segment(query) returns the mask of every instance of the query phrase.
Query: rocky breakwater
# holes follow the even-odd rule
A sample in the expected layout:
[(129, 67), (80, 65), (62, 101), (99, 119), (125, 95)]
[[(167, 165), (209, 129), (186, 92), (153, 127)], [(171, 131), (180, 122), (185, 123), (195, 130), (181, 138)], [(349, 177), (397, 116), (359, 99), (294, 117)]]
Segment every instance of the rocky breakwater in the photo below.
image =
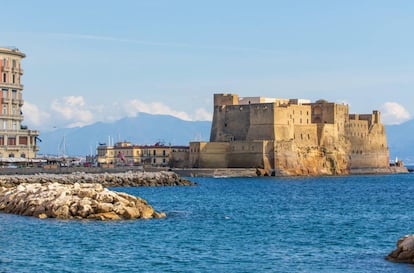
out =
[(149, 186), (184, 186), (195, 185), (190, 181), (182, 178), (174, 172), (161, 171), (159, 172), (134, 172), (131, 171), (123, 173), (86, 173), (80, 172), (69, 174), (45, 174), (45, 173), (30, 175), (4, 175), (0, 176), (0, 186), (16, 186), (22, 183), (52, 183), (56, 182), (61, 184), (88, 183), (98, 183), (105, 187), (126, 187)]
[(0, 210), (7, 213), (11, 213), (42, 218), (77, 219), (116, 220), (144, 218), (142, 219), (166, 217), (164, 213), (158, 213), (143, 199), (120, 192), (111, 191), (105, 188), (101, 184), (95, 183), (80, 183), (66, 184), (46, 182), (47, 183), (21, 183), (20, 185), (8, 187), (0, 186)]
[(387, 256), (386, 255), (386, 259), (390, 261), (414, 264), (414, 235), (406, 235), (398, 240), (397, 244), (397, 248), (393, 251)]

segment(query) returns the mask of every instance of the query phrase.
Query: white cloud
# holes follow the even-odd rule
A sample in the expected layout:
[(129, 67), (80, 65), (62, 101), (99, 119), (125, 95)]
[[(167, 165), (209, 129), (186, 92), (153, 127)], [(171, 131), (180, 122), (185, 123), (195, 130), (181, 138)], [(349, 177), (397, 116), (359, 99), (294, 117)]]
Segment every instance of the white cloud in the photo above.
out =
[(57, 99), (53, 101), (52, 100), (51, 109), (54, 113), (54, 115), (58, 120), (61, 119), (66, 123), (64, 127), (69, 127), (84, 126), (90, 124), (94, 122), (94, 116), (90, 108), (86, 104), (83, 97), (79, 96), (78, 97), (72, 96), (68, 96), (70, 97), (65, 97), (61, 99)]
[(169, 115), (185, 120), (191, 120), (190, 116), (186, 113), (182, 111), (176, 111), (171, 109), (171, 108), (160, 102), (145, 103), (141, 101), (135, 99), (133, 100), (132, 100), (127, 103), (125, 108), (127, 115), (132, 117), (137, 115), (138, 112), (142, 112), (152, 114), (156, 114)]
[(83, 96), (70, 96), (62, 98), (54, 99), (51, 103), (49, 109), (44, 110), (40, 110), (36, 105), (26, 102), (23, 108), (25, 119), (30, 127), (34, 129), (45, 130), (49, 130), (55, 127), (60, 128), (82, 127), (99, 121), (106, 122), (112, 122), (127, 117), (135, 117), (140, 112), (152, 114), (169, 115), (180, 119), (189, 121), (194, 120), (212, 120), (212, 114), (203, 108), (196, 109), (195, 113), (191, 115), (183, 111), (177, 111), (172, 109), (168, 106), (161, 102), (152, 102), (148, 103), (135, 99), (124, 102), (114, 102), (110, 105), (92, 105), (86, 102)]
[(203, 108), (199, 108), (198, 110), (197, 108), (194, 118), (194, 120), (209, 121), (213, 120), (212, 119), (212, 113), (208, 111)]
[(50, 120), (50, 114), (44, 111), (40, 110), (37, 106), (26, 101), (25, 100), (24, 106), (23, 104), (22, 110), (24, 117), (24, 123), (28, 123), (29, 127), (35, 129), (40, 127), (45, 124), (47, 124)]
[(411, 114), (401, 105), (395, 102), (387, 102), (381, 107), (382, 117), (383, 123), (391, 125), (396, 124), (400, 124), (410, 119), (411, 119)]

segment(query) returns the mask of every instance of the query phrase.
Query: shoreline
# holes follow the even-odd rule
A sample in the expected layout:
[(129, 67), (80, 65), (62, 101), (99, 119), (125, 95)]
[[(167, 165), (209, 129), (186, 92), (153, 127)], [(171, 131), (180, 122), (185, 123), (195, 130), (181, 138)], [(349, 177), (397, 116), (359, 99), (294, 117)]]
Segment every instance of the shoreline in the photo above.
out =
[[(146, 167), (120, 167), (112, 168), (90, 167), (62, 167), (54, 169), (34, 168), (0, 168), (0, 176), (21, 176), (39, 175), (43, 174), (47, 175), (68, 175), (82, 173), (90, 175), (109, 174), (117, 174), (121, 175), (129, 172), (147, 174), (163, 172), (172, 172), (181, 177), (258, 177), (258, 169), (254, 168), (188, 168)], [(374, 175), (408, 173), (411, 171), (405, 167), (390, 166), (385, 168), (352, 168), (347, 175)], [(296, 177), (299, 175), (274, 175), (277, 177)], [(316, 176), (326, 176), (324, 175), (313, 175)]]

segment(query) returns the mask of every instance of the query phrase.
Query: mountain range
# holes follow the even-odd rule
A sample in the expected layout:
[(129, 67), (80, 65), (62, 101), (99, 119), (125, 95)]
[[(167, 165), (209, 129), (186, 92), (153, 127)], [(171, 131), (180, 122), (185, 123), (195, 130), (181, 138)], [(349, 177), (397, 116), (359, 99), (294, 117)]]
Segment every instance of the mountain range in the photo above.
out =
[(128, 141), (133, 144), (146, 145), (151, 145), (160, 142), (166, 145), (188, 145), (190, 141), (208, 141), (210, 137), (211, 121), (187, 121), (166, 115), (153, 115), (145, 113), (140, 113), (135, 117), (127, 117), (111, 123), (99, 122), (82, 127), (58, 129), (53, 131), (41, 133), (39, 137), (42, 141), (38, 143), (40, 147), (39, 155), (90, 155), (96, 153), (96, 147), (100, 144), (105, 144), (109, 145), (121, 141)]
[[(82, 127), (58, 129), (50, 132), (41, 132), (40, 139), (43, 141), (39, 143), (40, 147), (39, 154), (48, 155), (86, 155), (95, 154), (97, 145), (105, 143), (109, 145), (119, 141), (128, 141), (132, 143), (141, 145), (150, 144), (161, 142), (167, 145), (188, 145), (190, 141), (209, 141), (211, 125), (211, 121), (185, 121), (172, 116), (164, 115), (155, 115), (144, 113), (140, 113), (135, 117), (129, 117), (110, 123), (99, 122), (86, 126)], [(414, 131), (414, 119), (399, 125), (390, 125), (386, 126), (388, 145), (390, 149), (390, 159), (393, 160), (397, 157), (402, 160), (407, 164), (414, 165), (414, 143), (412, 134)]]

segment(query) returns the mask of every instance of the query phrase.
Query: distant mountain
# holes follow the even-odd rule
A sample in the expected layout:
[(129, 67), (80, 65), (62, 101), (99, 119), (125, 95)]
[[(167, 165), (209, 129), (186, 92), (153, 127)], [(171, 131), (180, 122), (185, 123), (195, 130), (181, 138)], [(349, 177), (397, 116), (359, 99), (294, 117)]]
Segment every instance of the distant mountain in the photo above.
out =
[(154, 144), (160, 141), (167, 145), (188, 145), (190, 141), (208, 141), (210, 137), (211, 122), (207, 121), (186, 121), (167, 115), (154, 115), (143, 113), (139, 113), (136, 117), (130, 118), (126, 118), (110, 123), (106, 123), (100, 122), (83, 127), (59, 129), (54, 131), (41, 133), (39, 137), (42, 141), (38, 143), (40, 147), (39, 154), (50, 155), (87, 155), (96, 153), (96, 147), (101, 143), (109, 144), (109, 142), (128, 141), (134, 144)]
[(414, 165), (414, 120), (411, 120), (399, 125), (392, 125), (386, 126), (388, 144), (390, 151), (390, 159), (393, 160), (397, 157), (403, 160), (406, 165)]

